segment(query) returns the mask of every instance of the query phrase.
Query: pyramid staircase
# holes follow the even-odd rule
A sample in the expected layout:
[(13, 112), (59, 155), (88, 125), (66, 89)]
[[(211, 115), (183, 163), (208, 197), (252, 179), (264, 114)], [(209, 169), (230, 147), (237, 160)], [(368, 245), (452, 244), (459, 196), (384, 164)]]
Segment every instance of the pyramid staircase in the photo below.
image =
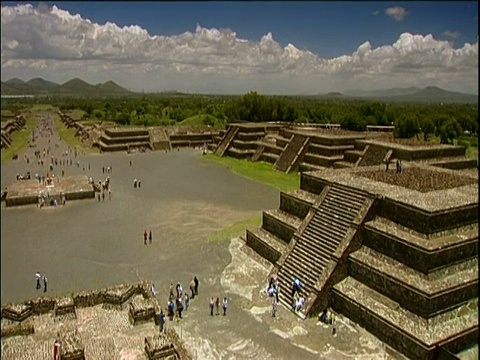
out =
[(231, 126), (225, 133), (216, 148), (214, 154), (219, 156), (223, 156), (228, 149), (239, 130), (239, 128), (237, 127)]
[(283, 150), (274, 165), (274, 168), (279, 171), (287, 173), (296, 168), (306, 149), (310, 140), (311, 139), (307, 136), (299, 134), (293, 134), (287, 146)]
[(301, 280), (303, 284), (302, 295), (307, 299), (305, 306), (301, 311), (301, 315), (306, 315), (310, 310), (316, 301), (318, 293), (325, 285), (331, 274), (322, 278), (322, 274), (326, 274), (328, 270), (334, 271), (335, 265), (330, 270), (335, 259), (334, 255), (342, 244), (344, 250), (349, 248), (348, 244), (354, 237), (359, 223), (363, 220), (373, 201), (366, 194), (361, 191), (338, 184), (334, 184), (324, 188), (319, 198), (320, 203), (317, 207), (312, 209), (311, 219), (296, 240), (295, 245), (286, 257), (280, 268), (278, 276), (282, 291), (279, 300), (288, 307), (292, 307), (292, 277), (294, 276)]

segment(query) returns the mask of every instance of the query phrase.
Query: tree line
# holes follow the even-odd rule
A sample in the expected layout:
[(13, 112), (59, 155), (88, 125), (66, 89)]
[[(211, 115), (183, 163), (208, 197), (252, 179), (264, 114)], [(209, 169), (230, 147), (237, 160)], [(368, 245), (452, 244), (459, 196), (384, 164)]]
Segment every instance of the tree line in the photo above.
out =
[(124, 97), (92, 98), (58, 97), (23, 99), (2, 99), (2, 109), (17, 110), (36, 103), (49, 103), (63, 110), (83, 109), (85, 119), (114, 121), (120, 125), (150, 126), (161, 125), (172, 125), (197, 115), (208, 115), (203, 117), (204, 125), (211, 125), (242, 121), (258, 122), (275, 121), (302, 123), (331, 123), (340, 124), (346, 130), (364, 131), (367, 125), (395, 125), (395, 137), (409, 138), (421, 135), (426, 140), (432, 135), (437, 136), (442, 143), (450, 143), (466, 132), (473, 135), (478, 134), (478, 104), (385, 103), (376, 101), (313, 97), (266, 96), (253, 91), (241, 96), (210, 96), (173, 94), (169, 96), (147, 95)]

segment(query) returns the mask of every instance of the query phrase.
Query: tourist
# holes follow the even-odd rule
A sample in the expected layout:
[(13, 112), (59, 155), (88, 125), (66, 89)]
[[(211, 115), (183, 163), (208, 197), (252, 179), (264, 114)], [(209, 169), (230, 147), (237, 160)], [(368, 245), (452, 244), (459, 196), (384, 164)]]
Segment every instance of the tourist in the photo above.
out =
[(156, 291), (154, 283), (152, 283), (151, 288), (151, 292), (154, 297), (156, 296)]
[(192, 299), (194, 299), (195, 295), (195, 282), (193, 278), (190, 284), (191, 298)]
[(301, 297), (297, 300), (296, 304), (295, 311), (299, 312), (304, 305), (305, 301), (305, 300), (303, 296), (299, 296)]
[(54, 343), (54, 355), (53, 359), (55, 360), (59, 360), (60, 358), (60, 347), (61, 345), (59, 340), (57, 338)]
[(169, 300), (172, 300), (174, 298), (173, 287), (173, 283), (171, 283), (169, 293)]
[(177, 301), (177, 310), (178, 316), (181, 320), (182, 317), (182, 313), (183, 309), (184, 308), (182, 303), (181, 298), (178, 298)]
[(175, 309), (175, 305), (172, 300), (171, 302), (169, 299), (168, 304), (168, 315), (171, 321), (173, 321), (174, 313)]
[(152, 244), (152, 232), (150, 229), (149, 234), (149, 243)]
[(40, 284), (41, 278), (41, 274), (37, 271), (35, 275), (36, 279), (36, 288), (37, 290), (41, 288), (41, 282)]
[(102, 200), (105, 201), (105, 192), (103, 189), (102, 194)]
[(48, 292), (47, 291), (48, 280), (45, 273), (43, 276), (44, 290), (44, 292)]
[(141, 182), (142, 181), (138, 180), (138, 188), (142, 187), (141, 186)]
[(109, 200), (111, 200), (111, 189), (108, 189), (109, 196)]
[(332, 324), (332, 335), (335, 336), (336, 336), (336, 321), (335, 316), (332, 312), (331, 320)]
[(216, 313), (216, 315), (219, 315), (220, 314), (219, 310), (220, 306), (220, 300), (218, 296), (215, 301)]
[(133, 184), (134, 188), (137, 188), (137, 181), (136, 177), (133, 181)]
[(215, 315), (213, 314), (214, 308), (214, 299), (212, 296), (209, 303), (210, 309), (210, 316), (211, 316)]
[(223, 316), (226, 316), (226, 311), (228, 306), (228, 302), (226, 297), (225, 296), (222, 302), (223, 314)]
[(184, 296), (185, 310), (186, 311), (188, 311), (189, 304), (190, 298), (187, 292), (186, 292)]
[(130, 159), (130, 166), (132, 166), (132, 161)]
[(195, 275), (194, 279), (195, 289), (195, 296), (198, 296), (199, 281), (197, 277)]
[(144, 231), (144, 245), (148, 244), (147, 243), (147, 238), (148, 234), (146, 228)]
[(272, 317), (276, 317), (277, 305), (278, 304), (276, 299), (275, 296), (272, 300)]
[(164, 332), (165, 322), (165, 315), (162, 309), (160, 311), (159, 318), (160, 332), (162, 333)]

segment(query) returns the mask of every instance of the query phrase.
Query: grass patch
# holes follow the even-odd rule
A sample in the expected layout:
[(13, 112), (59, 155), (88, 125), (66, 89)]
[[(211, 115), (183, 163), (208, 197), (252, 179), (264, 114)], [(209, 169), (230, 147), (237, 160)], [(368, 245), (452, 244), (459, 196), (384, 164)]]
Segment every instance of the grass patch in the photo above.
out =
[(466, 157), (470, 159), (475, 159), (477, 162), (478, 164), (478, 148), (476, 147), (469, 146), (466, 150)]
[(299, 189), (300, 183), (300, 173), (294, 172), (287, 174), (277, 171), (274, 169), (272, 164), (264, 162), (254, 162), (227, 157), (221, 157), (211, 154), (199, 155), (203, 158), (210, 161), (227, 166), (235, 173), (248, 178), (274, 187), (281, 191), (286, 192)]
[(257, 215), (257, 216), (244, 220), (235, 223), (214, 233), (207, 238), (207, 241), (211, 243), (226, 241), (238, 236), (244, 234), (246, 229), (252, 230), (260, 227), (261, 223), (261, 215)]
[(33, 130), (36, 126), (36, 122), (32, 115), (24, 115), (26, 122), (25, 128), (19, 131), (14, 131), (11, 135), (12, 140), (12, 145), (7, 149), (2, 149), (1, 154), (1, 160), (3, 164), (11, 160), (13, 155), (28, 146), (29, 141), (31, 138)]
[(82, 120), (85, 113), (86, 112), (80, 109), (75, 109), (73, 110), (67, 112), (67, 113), (73, 120), (77, 121)]
[(178, 125), (195, 126), (205, 126), (209, 125), (214, 128), (222, 128), (222, 130), (225, 126), (226, 122), (219, 119), (211, 115), (207, 115), (202, 114), (198, 115), (197, 115), (187, 118), (182, 121), (178, 123)]
[(60, 119), (59, 114), (53, 114), (55, 126), (57, 132), (60, 138), (73, 149), (75, 148), (84, 150), (86, 154), (87, 153), (98, 153), (99, 149), (86, 146), (79, 138), (75, 136), (77, 130), (74, 128), (68, 128)]
[(31, 110), (35, 112), (38, 111), (57, 111), (58, 109), (51, 104), (36, 104), (31, 107)]

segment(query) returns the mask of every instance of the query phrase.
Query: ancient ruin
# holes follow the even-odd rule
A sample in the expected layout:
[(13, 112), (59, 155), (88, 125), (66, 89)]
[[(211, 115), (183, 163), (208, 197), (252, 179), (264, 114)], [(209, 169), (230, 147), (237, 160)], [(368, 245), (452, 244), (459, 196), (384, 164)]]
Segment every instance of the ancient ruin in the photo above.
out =
[(478, 163), (473, 159), (466, 159), (465, 154), (466, 149), (462, 146), (442, 145), (416, 141), (393, 139), (391, 131), (373, 132), (375, 131), (357, 132), (341, 130), (337, 124), (322, 124), (321, 126), (309, 124), (299, 125), (291, 125), (267, 123), (248, 123), (244, 124), (231, 124), (215, 138), (215, 144), (210, 145), (210, 149), (220, 156), (228, 156), (255, 161), (265, 161), (273, 164), (276, 170), (288, 173), (295, 170), (304, 171), (320, 170), (326, 168), (351, 168), (387, 164), (394, 164), (396, 160), (421, 162), (435, 166), (452, 169), (476, 169)]
[[(53, 345), (56, 340), (60, 341), (60, 359), (115, 358), (118, 354), (126, 356), (144, 356), (149, 359), (192, 359), (173, 327), (169, 328), (165, 333), (158, 333), (158, 318), (160, 307), (157, 300), (151, 293), (147, 282), (141, 281), (136, 283), (77, 293), (61, 298), (42, 297), (18, 304), (11, 303), (2, 305), (2, 324), (1, 328), (2, 344), (2, 357), (11, 358), (28, 357), (38, 359), (43, 358), (45, 354), (53, 353)], [(19, 341), (39, 344), (36, 346), (18, 346)], [(137, 330), (138, 325), (144, 326)]]
[[(292, 277), (298, 277), (303, 283), (302, 295), (307, 299), (298, 316), (317, 316), (322, 310), (329, 308), (348, 317), (409, 358), (422, 359), (436, 358), (441, 353), (456, 359), (455, 354), (478, 343), (478, 174), (441, 168), (433, 159), (428, 163), (404, 162), (399, 170), (394, 166), (387, 170), (385, 165), (362, 166), (301, 173), (301, 188), (291, 193), (280, 193), (280, 209), (264, 211), (261, 229), (246, 232), (246, 243), (277, 268), (281, 288), (280, 301), (287, 307), (292, 308)], [(384, 148), (380, 158), (390, 151), (392, 158), (407, 155), (414, 159), (421, 158), (431, 150), (404, 147), (392, 151)]]
[(3, 121), (2, 120), (1, 137), (1, 149), (6, 149), (11, 146), (12, 142), (11, 134), (15, 131), (20, 131), (25, 127), (26, 121), (24, 117), (20, 115), (16, 115), (6, 116), (2, 113), (2, 118), (9, 120)]

